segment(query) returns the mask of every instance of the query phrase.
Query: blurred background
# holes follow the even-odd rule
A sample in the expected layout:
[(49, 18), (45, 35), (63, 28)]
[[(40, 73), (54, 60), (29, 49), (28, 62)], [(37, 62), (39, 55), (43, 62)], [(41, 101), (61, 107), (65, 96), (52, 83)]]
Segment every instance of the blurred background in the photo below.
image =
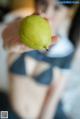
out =
[[(70, 45), (69, 50), (65, 50), (64, 55), (67, 51), (68, 53), (72, 52), (73, 49), (74, 51), (74, 55), (72, 58), (72, 60), (70, 66), (70, 70), (65, 73), (65, 69), (64, 67), (61, 71), (60, 68), (60, 66), (58, 70), (60, 74), (60, 76), (58, 76), (58, 82), (59, 84), (61, 80), (61, 77), (65, 77), (64, 80), (66, 77), (67, 82), (63, 81), (65, 83), (60, 85), (62, 85), (62, 87), (66, 87), (63, 89), (63, 93), (60, 98), (56, 107), (56, 110), (54, 115), (54, 119), (80, 119), (80, 5), (78, 4), (74, 5), (73, 3), (72, 7), (69, 5), (61, 4), (62, 1), (56, 1), (61, 5), (60, 8), (57, 6), (55, 6), (55, 11), (50, 11), (52, 10), (49, 5), (49, 11), (46, 11), (46, 7), (47, 7), (49, 3), (45, 1), (48, 1), (49, 0), (0, 0), (0, 111), (8, 111), (8, 118), (11, 119), (22, 119), (20, 114), (20, 112), (18, 113), (14, 110), (12, 105), (13, 105), (11, 101), (9, 92), (11, 91), (10, 87), (10, 83), (11, 81), (9, 78), (8, 65), (9, 57), (7, 49), (4, 49), (3, 44), (2, 32), (8, 24), (16, 19), (21, 17), (25, 17), (26, 15), (30, 15), (34, 13), (35, 13), (37, 7), (40, 14), (45, 17), (50, 18), (49, 14), (54, 14), (54, 18), (53, 19), (54, 23), (52, 25), (54, 30), (54, 34), (56, 34), (62, 39), (66, 39), (67, 37), (73, 41), (71, 41), (73, 45), (74, 46)], [(66, 11), (67, 13), (67, 9), (69, 14), (67, 14), (67, 17), (62, 15), (63, 21), (62, 19), (58, 19), (60, 18), (60, 14), (65, 14)], [(64, 44), (67, 48), (69, 43), (66, 40)], [(40, 119), (52, 119), (50, 118), (44, 118), (44, 116)], [(63, 10), (63, 11), (58, 13), (58, 10)], [(55, 4), (55, 0), (53, 0), (53, 4)], [(66, 61), (66, 68), (68, 64)], [(54, 99), (56, 99), (56, 97), (54, 94)], [(75, 21), (76, 23), (77, 24), (73, 25)], [(15, 84), (14, 83), (14, 88), (16, 88)], [(14, 92), (10, 92), (15, 95)], [(23, 119), (27, 119), (28, 118), (23, 118)], [(62, 48), (65, 48), (62, 46), (61, 44)], [(61, 95), (59, 94), (57, 93), (57, 95)], [(29, 119), (33, 119), (35, 118), (31, 118)], [(56, 52), (55, 48), (54, 51)], [(58, 75), (58, 74), (59, 73), (55, 74)], [(78, 8), (78, 13), (77, 11)], [(74, 18), (75, 15), (75, 20)], [(57, 49), (59, 48), (58, 46)], [(22, 100), (21, 103), (23, 102)], [(45, 114), (46, 116), (46, 111)], [(37, 6), (36, 4), (37, 2)], [(40, 8), (39, 6), (40, 4)]]

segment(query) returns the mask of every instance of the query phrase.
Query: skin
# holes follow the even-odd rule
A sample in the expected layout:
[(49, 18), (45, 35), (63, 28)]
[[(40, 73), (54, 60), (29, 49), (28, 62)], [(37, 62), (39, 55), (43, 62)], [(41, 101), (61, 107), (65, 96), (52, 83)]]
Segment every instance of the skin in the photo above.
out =
[[(18, 35), (20, 23), (22, 19), (23, 18), (18, 18), (20, 19), (17, 19), (14, 21), (8, 24), (8, 25), (4, 30), (2, 35), (4, 42), (4, 47), (8, 49), (9, 51), (10, 52), (24, 53), (23, 52), (34, 50), (30, 48), (25, 46), (25, 45), (20, 42), (19, 33)], [(51, 40), (52, 38), (52, 42), (53, 44), (56, 43), (57, 39), (57, 37), (56, 36), (52, 36)]]
[(4, 41), (4, 47), (10, 50), (9, 51), (9, 52), (13, 52), (22, 53), (26, 51), (33, 50), (31, 49), (30, 48), (25, 46), (25, 45), (20, 42), (20, 39), (18, 34), (20, 22), (21, 21), (21, 17), (20, 19), (14, 21), (8, 24), (8, 25), (3, 32), (2, 36)]
[[(63, 23), (63, 21), (67, 18), (68, 18), (69, 13), (69, 9), (68, 8), (63, 6), (64, 5), (59, 5), (61, 4), (57, 3), (57, 0), (43, 0), (44, 2), (44, 4), (40, 5), (38, 5), (37, 10), (40, 15), (48, 19), (49, 22), (52, 28), (53, 33), (57, 34), (58, 32), (59, 27), (61, 27)], [(47, 4), (47, 7), (44, 5)]]
[[(69, 9), (66, 7), (62, 5), (58, 4), (57, 3), (56, 1), (58, 0), (43, 0), (45, 4), (39, 5), (37, 7), (38, 12), (41, 16), (46, 18), (49, 22), (51, 26), (53, 33), (58, 35), (59, 32), (59, 28), (63, 28), (64, 31), (64, 29), (63, 22), (65, 21), (66, 23), (66, 20), (70, 20), (71, 19), (70, 16), (70, 9)], [(60, 70), (59, 69), (55, 70), (57, 69), (53, 70), (55, 71), (55, 76), (57, 76), (55, 81), (51, 86), (49, 90), (45, 100), (44, 103), (42, 111), (40, 115), (40, 118), (38, 119), (48, 119), (46, 118), (52, 119), (55, 115), (56, 109), (61, 97), (63, 92), (64, 92), (64, 89), (66, 85), (67, 79), (66, 81), (66, 77), (62, 77), (64, 76), (62, 75)], [(47, 8), (45, 5), (47, 2)], [(66, 27), (65, 31), (67, 29)]]
[[(37, 10), (39, 14), (47, 20), (48, 20), (51, 26), (53, 33), (56, 34), (58, 33), (58, 28), (61, 27), (61, 26), (63, 22), (64, 19), (65, 21), (65, 17), (66, 19), (68, 14), (68, 10), (67, 8), (60, 5), (59, 5), (57, 9), (56, 8), (56, 0), (46, 0), (48, 4), (48, 6), (46, 10), (45, 9), (45, 13), (41, 8), (43, 6), (37, 6)], [(4, 46), (6, 48), (8, 48), (10, 53), (16, 52), (17, 53), (22, 53), (27, 51), (34, 50), (30, 48), (25, 46), (25, 45), (20, 42), (20, 39), (18, 34), (20, 21), (22, 20), (22, 18), (17, 20), (16, 20), (9, 24), (8, 25), (3, 32), (2, 36), (3, 34)], [(47, 96), (45, 100), (45, 102), (43, 106), (43, 112), (41, 112), (40, 117), (39, 119), (45, 119), (47, 118), (47, 114), (46, 112), (51, 112), (52, 109), (53, 110), (55, 111), (52, 111), (52, 113), (50, 113), (50, 118), (48, 119), (52, 119), (51, 117), (54, 115), (56, 108), (61, 96), (62, 92), (63, 91), (59, 89), (63, 89), (64, 86), (63, 81), (64, 80), (61, 80), (61, 76), (57, 78), (57, 80), (54, 84), (54, 86), (52, 83), (52, 85)], [(54, 36), (52, 36), (52, 47), (57, 41), (58, 43), (58, 37)], [(57, 95), (55, 100), (54, 102), (51, 100), (53, 95), (54, 98), (56, 94)], [(58, 79), (60, 78), (60, 81)], [(57, 90), (58, 88), (58, 92)], [(46, 113), (46, 115), (44, 114)], [(65, 79), (64, 81), (65, 82)], [(54, 106), (54, 109), (53, 108)]]

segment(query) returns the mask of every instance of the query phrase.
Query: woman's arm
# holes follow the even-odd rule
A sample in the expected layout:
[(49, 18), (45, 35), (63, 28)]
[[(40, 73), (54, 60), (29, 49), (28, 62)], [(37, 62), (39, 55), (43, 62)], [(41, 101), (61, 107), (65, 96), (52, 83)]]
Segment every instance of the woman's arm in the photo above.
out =
[(39, 119), (53, 119), (54, 115), (55, 117), (55, 111), (56, 113), (57, 106), (62, 96), (64, 90), (65, 84), (66, 86), (66, 81), (67, 81), (65, 77), (62, 75), (60, 70), (59, 69), (55, 69), (54, 73), (55, 71), (54, 75), (55, 73), (55, 79), (54, 84), (52, 84), (49, 90), (46, 98), (42, 109), (41, 114)]

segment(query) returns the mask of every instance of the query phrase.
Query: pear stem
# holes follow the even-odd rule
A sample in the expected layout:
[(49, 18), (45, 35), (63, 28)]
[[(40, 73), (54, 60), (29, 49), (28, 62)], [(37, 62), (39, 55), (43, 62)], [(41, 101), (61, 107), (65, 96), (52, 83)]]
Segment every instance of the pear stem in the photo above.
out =
[(48, 50), (48, 48), (44, 47), (46, 50), (47, 52)]

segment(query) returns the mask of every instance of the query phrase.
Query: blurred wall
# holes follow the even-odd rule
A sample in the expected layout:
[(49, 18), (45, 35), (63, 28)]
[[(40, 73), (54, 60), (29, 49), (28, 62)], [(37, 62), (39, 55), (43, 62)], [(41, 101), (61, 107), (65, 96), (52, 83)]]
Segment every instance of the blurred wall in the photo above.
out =
[(8, 77), (7, 64), (7, 53), (3, 48), (3, 41), (1, 35), (2, 32), (5, 26), (6, 25), (0, 24), (0, 89), (5, 90), (5, 92), (8, 88)]

